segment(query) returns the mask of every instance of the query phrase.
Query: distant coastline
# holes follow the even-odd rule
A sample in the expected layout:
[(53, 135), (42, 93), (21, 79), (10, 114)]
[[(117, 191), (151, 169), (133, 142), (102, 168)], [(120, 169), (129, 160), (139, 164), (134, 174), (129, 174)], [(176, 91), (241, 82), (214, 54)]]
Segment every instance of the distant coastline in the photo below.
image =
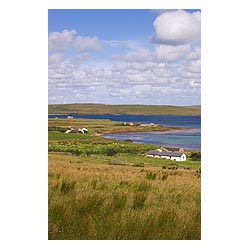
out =
[(171, 115), (186, 116), (184, 115), (191, 116), (201, 116), (201, 105), (190, 106), (186, 106), (154, 105), (118, 105), (96, 104), (49, 104), (48, 107), (48, 115), (68, 115), (81, 114), (90, 115), (94, 114), (111, 115)]

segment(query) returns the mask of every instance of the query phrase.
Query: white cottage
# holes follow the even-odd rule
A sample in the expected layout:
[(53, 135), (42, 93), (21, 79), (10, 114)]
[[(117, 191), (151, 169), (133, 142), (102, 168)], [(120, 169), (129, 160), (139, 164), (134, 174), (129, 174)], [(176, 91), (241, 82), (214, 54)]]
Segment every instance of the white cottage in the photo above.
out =
[(163, 151), (165, 152), (161, 152), (161, 158), (164, 158), (176, 161), (186, 161), (186, 155), (184, 153), (180, 152), (167, 152)]
[(175, 161), (186, 161), (186, 155), (184, 153), (180, 152), (176, 152), (162, 151), (161, 149), (157, 149), (155, 150), (150, 150), (147, 154), (148, 157), (163, 158)]
[(147, 153), (148, 158), (149, 157), (153, 157), (160, 158), (160, 155), (162, 151), (161, 149), (157, 149), (155, 150), (151, 150), (148, 152)]
[(80, 133), (87, 133), (88, 131), (89, 130), (85, 128), (73, 127), (69, 127), (69, 128), (65, 133), (75, 132)]

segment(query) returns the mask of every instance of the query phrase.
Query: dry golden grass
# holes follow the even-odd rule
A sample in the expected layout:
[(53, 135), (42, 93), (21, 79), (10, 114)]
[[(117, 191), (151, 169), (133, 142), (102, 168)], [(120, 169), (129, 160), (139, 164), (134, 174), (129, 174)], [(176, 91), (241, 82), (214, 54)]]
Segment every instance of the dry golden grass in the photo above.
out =
[[(85, 162), (76, 156), (72, 156), (56, 153), (49, 153), (49, 239), (200, 239), (200, 179), (195, 170), (187, 170), (183, 169), (173, 170), (163, 169), (156, 166), (151, 166), (141, 167), (100, 164), (89, 162)], [(155, 179), (147, 179), (147, 173), (157, 174)]]

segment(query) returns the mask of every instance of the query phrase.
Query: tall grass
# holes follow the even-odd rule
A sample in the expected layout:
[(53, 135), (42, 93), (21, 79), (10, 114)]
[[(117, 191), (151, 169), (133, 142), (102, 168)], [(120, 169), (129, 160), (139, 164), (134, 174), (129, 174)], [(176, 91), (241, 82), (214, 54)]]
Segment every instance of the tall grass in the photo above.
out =
[[(163, 171), (159, 166), (159, 170), (151, 168), (145, 167), (145, 171), (141, 172), (140, 168), (136, 168), (132, 166), (113, 166), (101, 164), (87, 164), (81, 163), (81, 170), (77, 170), (76, 160), (77, 156), (71, 156), (55, 155), (56, 158), (50, 159), (49, 164), (49, 201), (48, 205), (49, 217), (48, 239), (53, 240), (152, 240), (164, 239), (175, 240), (180, 239), (189, 240), (200, 239), (201, 235), (200, 196), (200, 180), (194, 171), (183, 170), (183, 174), (171, 175), (169, 170)], [(153, 180), (145, 178), (145, 173), (157, 173), (157, 177)]]
[(73, 189), (73, 181), (60, 187), (71, 187), (57, 190), (53, 189), (50, 190), (49, 210), (49, 239), (73, 239), (77, 240), (90, 239), (95, 239), (99, 240), (104, 239), (192, 239), (200, 239), (200, 208), (197, 204), (197, 196), (192, 197), (188, 202), (182, 201), (182, 196), (177, 193), (164, 197), (164, 206), (160, 208), (152, 204), (162, 203), (163, 196), (159, 197), (153, 195), (151, 187), (142, 183), (133, 187), (133, 191), (129, 192), (127, 188), (119, 191), (109, 193), (97, 190), (93, 187), (81, 192)]

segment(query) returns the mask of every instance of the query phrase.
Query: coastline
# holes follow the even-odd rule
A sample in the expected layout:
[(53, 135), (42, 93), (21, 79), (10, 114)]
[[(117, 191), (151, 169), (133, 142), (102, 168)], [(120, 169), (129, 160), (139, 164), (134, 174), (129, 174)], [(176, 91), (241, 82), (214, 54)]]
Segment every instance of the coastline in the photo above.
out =
[[(124, 115), (128, 116), (132, 115), (149, 116), (190, 116), (199, 117), (202, 115), (200, 114), (173, 114), (169, 113), (163, 114), (120, 114), (104, 113), (95, 113), (97, 114), (92, 113), (86, 114), (88, 113), (54, 113), (52, 114), (48, 113), (48, 117), (50, 115), (58, 115), (58, 116), (62, 115), (66, 116), (83, 115), (111, 115), (120, 116)], [(47, 118), (50, 119), (55, 119), (53, 118)], [(63, 118), (57, 118), (60, 119), (65, 119)], [(79, 118), (74, 118), (77, 119)]]
[(187, 128), (171, 127), (161, 127), (164, 129), (147, 130), (141, 131), (135, 130), (131, 130), (117, 131), (119, 130), (115, 131), (105, 131), (99, 134), (102, 136), (102, 135), (111, 134), (121, 134), (138, 133), (143, 133), (160, 132), (166, 132), (183, 131), (189, 130), (192, 128)]

